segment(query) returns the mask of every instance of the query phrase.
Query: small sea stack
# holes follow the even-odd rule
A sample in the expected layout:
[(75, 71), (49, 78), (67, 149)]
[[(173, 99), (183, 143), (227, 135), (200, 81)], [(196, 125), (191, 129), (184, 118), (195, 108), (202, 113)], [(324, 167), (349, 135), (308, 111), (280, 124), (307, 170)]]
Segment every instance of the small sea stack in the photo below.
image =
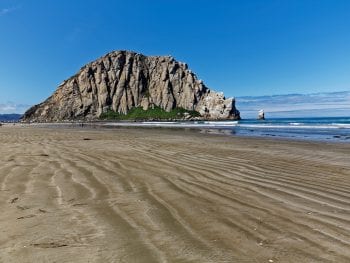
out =
[(265, 114), (263, 109), (261, 109), (258, 114), (258, 120), (265, 120)]

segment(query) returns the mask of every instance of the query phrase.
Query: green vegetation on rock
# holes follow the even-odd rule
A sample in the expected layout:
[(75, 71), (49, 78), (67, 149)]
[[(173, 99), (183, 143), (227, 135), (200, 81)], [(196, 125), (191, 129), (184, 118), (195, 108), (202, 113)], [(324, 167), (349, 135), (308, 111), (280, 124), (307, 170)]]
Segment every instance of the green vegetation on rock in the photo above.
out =
[(196, 117), (200, 117), (200, 114), (196, 111), (192, 111), (181, 108), (176, 108), (168, 112), (163, 109), (159, 107), (150, 108), (144, 111), (142, 107), (135, 107), (130, 109), (128, 113), (126, 114), (119, 113), (111, 110), (101, 114), (100, 119), (107, 120), (160, 120), (179, 119)]

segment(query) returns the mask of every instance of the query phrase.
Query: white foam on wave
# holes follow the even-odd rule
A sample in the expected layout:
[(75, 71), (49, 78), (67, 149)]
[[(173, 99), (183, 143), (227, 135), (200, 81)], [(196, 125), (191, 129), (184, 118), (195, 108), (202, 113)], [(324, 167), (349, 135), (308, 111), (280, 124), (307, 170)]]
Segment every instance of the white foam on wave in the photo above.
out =
[(238, 125), (238, 121), (213, 121), (199, 122), (195, 121), (197, 122), (113, 122), (103, 124), (106, 126), (110, 126), (139, 127), (167, 127), (174, 128), (178, 127), (187, 128), (229, 128)]
[(336, 126), (340, 128), (350, 128), (350, 124), (338, 123), (333, 123), (330, 125)]
[(215, 125), (225, 125), (230, 126), (239, 124), (238, 123), (238, 121), (205, 121), (204, 124)]
[(283, 125), (263, 124), (240, 124), (237, 126), (241, 127), (250, 128), (266, 128), (285, 129), (338, 129), (342, 128), (346, 129), (350, 129), (350, 125), (346, 124), (344, 125), (335, 124), (323, 125), (307, 125), (303, 124), (297, 125)]
[(160, 125), (164, 125), (162, 124), (167, 125), (172, 124), (176, 124), (176, 122), (140, 122), (143, 124), (149, 124)]
[(303, 123), (293, 122), (288, 124), (295, 126), (303, 125), (305, 123)]

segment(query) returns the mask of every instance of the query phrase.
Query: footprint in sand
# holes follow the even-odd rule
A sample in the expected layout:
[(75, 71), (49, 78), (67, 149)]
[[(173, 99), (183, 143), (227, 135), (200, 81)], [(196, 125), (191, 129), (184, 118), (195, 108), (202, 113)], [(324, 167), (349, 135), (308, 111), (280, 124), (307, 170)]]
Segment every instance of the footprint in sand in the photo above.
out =
[(28, 215), (16, 218), (18, 219), (18, 220), (30, 218), (35, 217), (35, 215), (31, 214), (32, 215)]

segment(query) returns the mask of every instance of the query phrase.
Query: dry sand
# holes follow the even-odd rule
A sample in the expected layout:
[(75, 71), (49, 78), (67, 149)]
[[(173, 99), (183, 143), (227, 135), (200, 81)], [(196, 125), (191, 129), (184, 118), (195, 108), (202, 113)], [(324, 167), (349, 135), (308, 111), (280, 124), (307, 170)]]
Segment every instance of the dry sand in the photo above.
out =
[(90, 130), (16, 127), (0, 127), (0, 262), (350, 262), (350, 145), (282, 141), (209, 135), (182, 130), (140, 129)]

